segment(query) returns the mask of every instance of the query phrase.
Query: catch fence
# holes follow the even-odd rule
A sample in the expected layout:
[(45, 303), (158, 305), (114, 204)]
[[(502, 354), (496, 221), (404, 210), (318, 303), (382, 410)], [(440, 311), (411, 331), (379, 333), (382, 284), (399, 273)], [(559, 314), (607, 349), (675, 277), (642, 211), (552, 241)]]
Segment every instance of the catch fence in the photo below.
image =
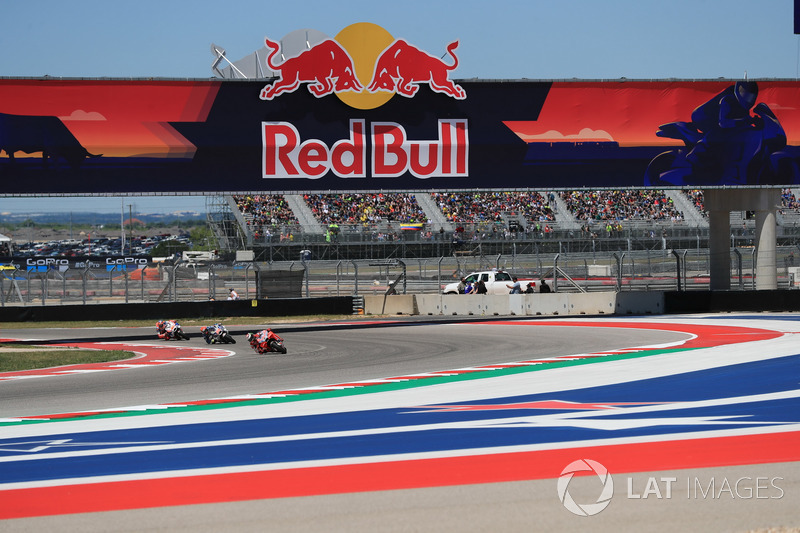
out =
[[(708, 249), (686, 249), (682, 250), (645, 250), (585, 253), (489, 254), (474, 253), (426, 258), (335, 260), (305, 260), (265, 262), (161, 263), (126, 269), (68, 268), (39, 268), (28, 270), (6, 266), (0, 273), (0, 306), (15, 306), (108, 303), (196, 302), (228, 299), (232, 288), (241, 299), (280, 298), (307, 298), (319, 296), (375, 295), (384, 293), (391, 288), (398, 293), (438, 293), (448, 284), (471, 272), (494, 269), (505, 270), (522, 279), (546, 279), (557, 292), (626, 291), (676, 291), (707, 290), (709, 286), (710, 260)], [(750, 290), (756, 287), (756, 248), (731, 248), (731, 290)], [(800, 266), (797, 246), (782, 246), (777, 249), (777, 279), (779, 289), (795, 289)]]

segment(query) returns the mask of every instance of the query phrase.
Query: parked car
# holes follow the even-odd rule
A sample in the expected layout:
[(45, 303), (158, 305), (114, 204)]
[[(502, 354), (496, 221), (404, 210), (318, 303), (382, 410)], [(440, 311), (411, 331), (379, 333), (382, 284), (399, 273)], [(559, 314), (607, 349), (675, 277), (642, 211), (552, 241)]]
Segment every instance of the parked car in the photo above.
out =
[[(509, 286), (513, 284), (513, 278), (509, 273), (499, 270), (491, 270), (472, 273), (465, 277), (465, 282), (470, 285), (478, 281), (479, 279), (483, 281), (487, 289), (487, 294), (509, 294), (510, 290)], [(443, 290), (443, 294), (459, 294), (458, 286), (460, 282), (447, 284)], [(532, 280), (519, 280), (521, 292), (526, 292), (529, 286), (534, 289), (536, 283)]]

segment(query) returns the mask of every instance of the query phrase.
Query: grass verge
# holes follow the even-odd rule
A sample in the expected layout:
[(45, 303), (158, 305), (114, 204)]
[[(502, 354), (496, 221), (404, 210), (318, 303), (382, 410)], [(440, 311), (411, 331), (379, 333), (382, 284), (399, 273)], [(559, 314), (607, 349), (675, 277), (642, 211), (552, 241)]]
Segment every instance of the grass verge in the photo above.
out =
[[(130, 352), (107, 350), (86, 350), (63, 348), (38, 347), (27, 345), (18, 345), (0, 342), (0, 372), (9, 372), (70, 365), (98, 363), (133, 358), (134, 354)], [(227, 325), (268, 325), (273, 328), (277, 325), (331, 321), (351, 321), (367, 318), (375, 320), (376, 316), (352, 315), (338, 315), (288, 316), (266, 317), (225, 317), (203, 318), (178, 318), (183, 327), (209, 325), (218, 322)], [(141, 327), (155, 327), (156, 320), (148, 319), (132, 320), (80, 321), (16, 322), (0, 322), (0, 330), (72, 328)]]
[(12, 351), (16, 348), (7, 346), (0, 350), (0, 372), (9, 372), (62, 366), (78, 364), (89, 364), (134, 358), (134, 353), (118, 350), (86, 350), (65, 348), (61, 349), (44, 349), (38, 350), (34, 347), (26, 347), (17, 351)]

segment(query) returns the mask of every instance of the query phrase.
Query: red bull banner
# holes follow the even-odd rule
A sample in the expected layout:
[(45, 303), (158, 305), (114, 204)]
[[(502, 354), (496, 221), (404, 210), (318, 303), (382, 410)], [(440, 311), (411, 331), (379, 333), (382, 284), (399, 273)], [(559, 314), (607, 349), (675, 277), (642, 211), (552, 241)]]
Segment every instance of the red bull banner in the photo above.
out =
[(316, 191), (534, 189), (792, 186), (800, 179), (800, 82), (768, 80), (672, 81), (498, 81), (460, 80), (456, 76), (461, 50), (459, 42), (443, 40), (437, 50), (426, 50), (373, 24), (359, 23), (306, 43), (301, 50), (284, 49), (284, 40), (269, 36), (264, 40), (267, 53), (261, 66), (269, 76), (259, 80), (215, 80), (0, 79), (0, 177), (3, 181), (2, 195), (62, 194), (311, 192)]

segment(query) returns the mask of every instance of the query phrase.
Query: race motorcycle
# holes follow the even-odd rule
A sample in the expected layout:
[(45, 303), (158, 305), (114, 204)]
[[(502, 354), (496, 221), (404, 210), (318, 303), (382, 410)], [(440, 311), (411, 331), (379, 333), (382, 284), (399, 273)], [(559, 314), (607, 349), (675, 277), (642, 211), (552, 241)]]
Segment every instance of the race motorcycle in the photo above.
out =
[(169, 340), (173, 339), (178, 340), (189, 340), (189, 335), (184, 332), (177, 321), (169, 320), (166, 321), (162, 320), (157, 322), (156, 326), (159, 339), (165, 340)]
[(787, 136), (777, 117), (765, 102), (756, 104), (758, 89), (756, 82), (742, 81), (730, 86), (692, 112), (691, 121), (667, 123), (659, 127), (656, 136), (683, 141), (684, 146), (661, 153), (650, 161), (645, 174), (645, 185), (649, 187), (682, 187), (687, 184), (732, 185), (757, 185), (782, 180), (794, 183), (800, 173), (792, 148), (787, 145)]
[(278, 352), (283, 354), (287, 354), (287, 348), (285, 347), (284, 340), (278, 335), (268, 328), (259, 332), (247, 334), (247, 339), (254, 351), (260, 354), (271, 352)]
[(227, 344), (235, 344), (236, 341), (222, 324), (218, 323), (210, 326), (201, 326), (200, 331), (204, 338), (207, 344), (214, 344), (218, 343)]

